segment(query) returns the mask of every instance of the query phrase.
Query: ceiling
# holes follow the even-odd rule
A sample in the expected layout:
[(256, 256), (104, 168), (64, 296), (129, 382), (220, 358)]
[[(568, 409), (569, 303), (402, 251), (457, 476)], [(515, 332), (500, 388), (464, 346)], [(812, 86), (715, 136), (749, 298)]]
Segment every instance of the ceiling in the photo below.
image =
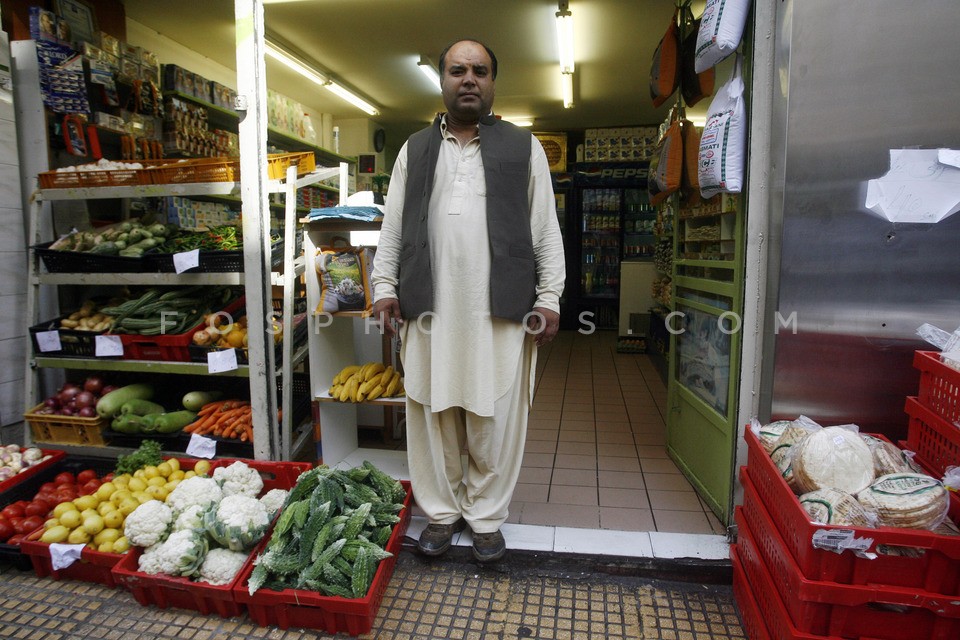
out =
[[(562, 131), (596, 127), (656, 124), (666, 118), (668, 106), (653, 108), (647, 87), (652, 56), (674, 10), (673, 0), (570, 0), (569, 5), (574, 18), (576, 67), (573, 109), (563, 109), (554, 13), (558, 10), (557, 0), (265, 0), (265, 29), (333, 77), (373, 102), (382, 113), (373, 120), (402, 136), (422, 127), (443, 106), (438, 92), (415, 66), (421, 55), (437, 62), (440, 51), (450, 42), (465, 37), (484, 40), (498, 56), (499, 66), (494, 111), (503, 116), (533, 116), (535, 130)], [(229, 0), (122, 0), (128, 17), (231, 69), (235, 69), (234, 3)], [(317, 111), (330, 114), (336, 119), (367, 118), (363, 112), (267, 58), (267, 86)], [(705, 115), (708, 99), (690, 111)], [(694, 7), (695, 16), (702, 11), (703, 0)]]

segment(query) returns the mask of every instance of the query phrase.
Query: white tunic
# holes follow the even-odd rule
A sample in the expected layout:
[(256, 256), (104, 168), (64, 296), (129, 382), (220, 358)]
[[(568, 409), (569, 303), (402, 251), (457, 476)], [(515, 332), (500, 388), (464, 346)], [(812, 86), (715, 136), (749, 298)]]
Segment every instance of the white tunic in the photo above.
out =
[[(481, 416), (493, 416), (494, 402), (505, 393), (514, 379), (526, 335), (522, 324), (490, 317), (490, 288), (491, 258), (487, 231), (486, 188), (478, 136), (464, 146), (446, 130), (445, 120), (440, 124), (443, 136), (428, 213), (428, 225), (434, 293), (434, 314), (405, 322), (400, 332), (406, 395), (436, 412), (457, 406)], [(531, 136), (531, 176), (528, 195), (531, 206), (531, 229), (537, 268), (537, 299), (535, 305), (558, 312), (564, 277), (563, 249), (547, 160), (539, 141)], [(394, 167), (373, 274), (374, 300), (397, 297), (401, 222), (407, 174), (407, 144), (403, 145)], [(532, 377), (535, 366), (535, 355), (529, 371)]]

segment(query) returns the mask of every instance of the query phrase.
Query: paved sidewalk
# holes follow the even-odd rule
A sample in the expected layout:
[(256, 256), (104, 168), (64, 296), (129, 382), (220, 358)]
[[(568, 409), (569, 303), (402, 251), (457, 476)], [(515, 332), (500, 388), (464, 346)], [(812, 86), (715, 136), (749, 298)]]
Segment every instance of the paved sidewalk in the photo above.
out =
[[(506, 561), (484, 568), (470, 561), (465, 549), (440, 559), (425, 559), (405, 549), (401, 554), (370, 633), (360, 637), (369, 640), (475, 640), (529, 638), (547, 640), (641, 639), (680, 640), (745, 639), (729, 582), (727, 567), (700, 564), (647, 566), (632, 559), (595, 558), (510, 552)], [(229, 620), (188, 611), (140, 606), (127, 591), (78, 582), (53, 580), (4, 566), (0, 575), (0, 638), (32, 640), (95, 639), (117, 640), (152, 639), (204, 640), (226, 638), (236, 639), (341, 638), (312, 630), (256, 627), (246, 615)], [(683, 582), (641, 577), (647, 575), (683, 577)], [(699, 576), (709, 582), (690, 582)]]

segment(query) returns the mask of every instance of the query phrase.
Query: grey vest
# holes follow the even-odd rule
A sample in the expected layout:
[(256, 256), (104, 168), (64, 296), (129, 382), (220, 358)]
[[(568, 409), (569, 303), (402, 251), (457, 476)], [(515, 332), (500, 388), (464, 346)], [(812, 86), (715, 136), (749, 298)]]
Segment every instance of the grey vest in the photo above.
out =
[[(490, 307), (492, 316), (519, 322), (531, 311), (536, 299), (536, 268), (530, 227), (529, 190), (531, 134), (525, 130), (487, 115), (480, 122), (480, 145), (486, 183), (486, 211), (491, 259), (490, 290)], [(408, 171), (403, 210), (399, 264), (398, 298), (403, 319), (415, 318), (433, 309), (433, 288), (428, 230), (428, 208), (442, 138), (439, 116), (431, 126), (412, 135), (407, 142)]]

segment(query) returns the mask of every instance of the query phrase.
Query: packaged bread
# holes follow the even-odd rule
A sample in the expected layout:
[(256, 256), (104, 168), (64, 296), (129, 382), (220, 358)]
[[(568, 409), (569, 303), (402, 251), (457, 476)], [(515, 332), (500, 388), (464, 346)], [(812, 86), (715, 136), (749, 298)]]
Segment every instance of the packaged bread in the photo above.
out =
[(797, 444), (792, 452), (792, 469), (795, 485), (794, 490), (802, 494), (824, 488), (833, 488), (855, 495), (870, 485), (875, 478), (873, 456), (870, 449), (857, 432), (843, 427), (826, 427), (812, 433)]
[(863, 505), (851, 494), (832, 488), (823, 488), (799, 496), (799, 502), (810, 517), (811, 521), (816, 523), (843, 526), (874, 527), (877, 520), (876, 515), (869, 513)]
[(894, 473), (902, 473), (906, 472), (919, 473), (923, 471), (898, 447), (890, 442), (868, 434), (861, 434), (861, 437), (871, 450), (874, 462), (874, 472), (876, 477)]
[(767, 454), (771, 454), (775, 446), (776, 442), (787, 428), (791, 425), (793, 421), (787, 420), (777, 420), (761, 426), (757, 429), (757, 435), (761, 445)]
[(908, 473), (896, 473), (882, 476), (869, 486), (857, 494), (858, 501), (868, 509), (876, 513), (882, 526), (922, 529), (935, 529), (943, 523), (949, 508), (949, 498), (948, 493), (942, 482), (926, 474)]

